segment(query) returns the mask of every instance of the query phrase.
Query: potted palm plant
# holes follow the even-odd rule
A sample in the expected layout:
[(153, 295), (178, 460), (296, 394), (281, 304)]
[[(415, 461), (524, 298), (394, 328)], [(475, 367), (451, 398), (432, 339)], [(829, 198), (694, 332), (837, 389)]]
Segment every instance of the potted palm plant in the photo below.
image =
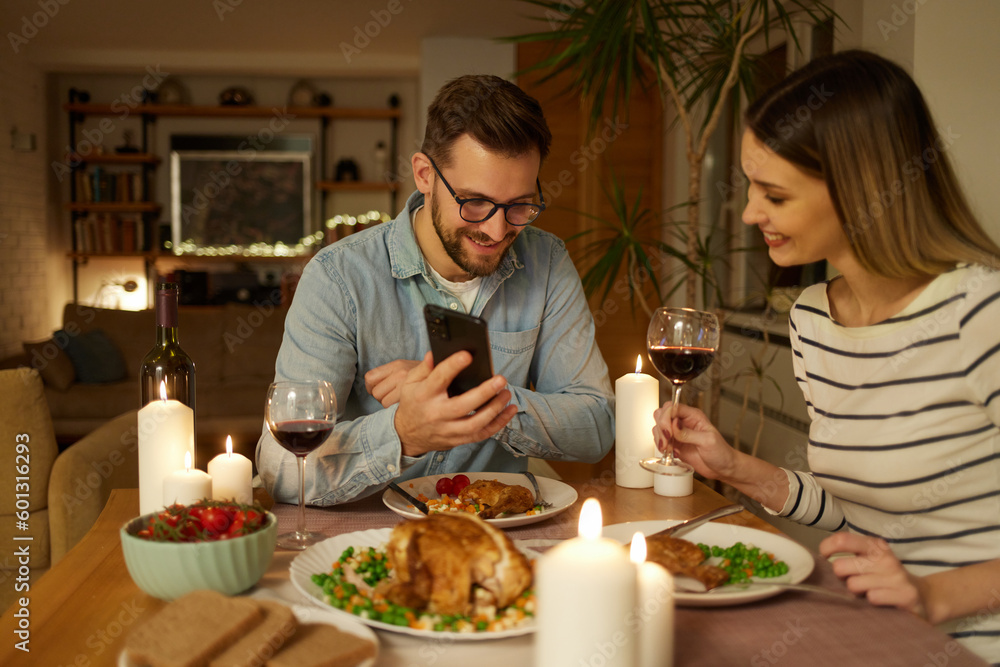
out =
[[(672, 111), (681, 133), (688, 169), (686, 200), (664, 213), (683, 208), (683, 222), (662, 221), (661, 216), (639, 205), (625, 198), (624, 184), (613, 177), (604, 187), (614, 213), (614, 220), (596, 218), (597, 226), (582, 233), (592, 238), (583, 248), (584, 285), (589, 295), (602, 290), (605, 296), (623, 274), (631, 301), (650, 315), (655, 307), (643, 293), (653, 292), (660, 303), (683, 289), (685, 306), (719, 311), (727, 306), (719, 270), (737, 250), (717, 225), (702, 225), (703, 169), (711, 138), (724, 122), (738, 123), (740, 101), (753, 98), (761, 57), (747, 48), (753, 38), (761, 38), (766, 46), (780, 35), (800, 50), (796, 26), (831, 25), (839, 18), (826, 3), (812, 0), (573, 0), (521, 0), (536, 7), (548, 30), (508, 38), (514, 42), (550, 42), (551, 52), (529, 69), (542, 73), (542, 80), (566, 75), (571, 83), (566, 92), (580, 96), (590, 110), (590, 129), (597, 128), (602, 117), (628, 113), (629, 99), (638, 88), (656, 85), (665, 110)], [(712, 370), (709, 416), (717, 422), (722, 369), (715, 363)], [(763, 377), (764, 359), (757, 359), (755, 377)], [(731, 186), (725, 190), (731, 196), (740, 190)]]

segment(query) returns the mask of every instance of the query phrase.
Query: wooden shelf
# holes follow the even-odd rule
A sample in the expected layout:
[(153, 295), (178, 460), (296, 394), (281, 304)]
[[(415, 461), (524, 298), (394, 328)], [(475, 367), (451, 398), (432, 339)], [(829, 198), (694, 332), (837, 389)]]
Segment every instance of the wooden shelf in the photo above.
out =
[(161, 162), (161, 158), (155, 154), (145, 153), (105, 153), (82, 156), (74, 154), (68, 156), (68, 160), (72, 162), (77, 162), (81, 164), (108, 164), (131, 165), (151, 164), (156, 165)]
[(102, 213), (151, 213), (160, 211), (162, 207), (159, 203), (153, 202), (70, 202), (65, 205), (68, 211), (87, 213), (87, 212)]
[(317, 189), (323, 191), (394, 191), (398, 189), (398, 184), (394, 183), (378, 182), (348, 181), (320, 181), (315, 184)]
[(254, 256), (232, 255), (177, 255), (169, 253), (151, 251), (149, 252), (122, 252), (118, 253), (78, 252), (66, 252), (67, 258), (79, 261), (85, 261), (92, 258), (97, 259), (141, 259), (152, 262), (163, 260), (192, 261), (225, 262), (230, 263), (248, 262), (261, 263), (307, 261), (312, 258), (314, 254), (306, 254), (294, 256)]
[[(370, 119), (399, 119), (402, 111), (398, 108), (303, 107), (289, 107), (281, 105), (265, 106), (243, 106), (169, 105), (149, 104), (129, 108), (129, 112), (141, 115), (171, 117), (269, 117), (277, 115), (292, 118)], [(72, 103), (64, 105), (64, 109), (71, 113), (101, 116), (120, 116), (125, 110), (122, 105)]]

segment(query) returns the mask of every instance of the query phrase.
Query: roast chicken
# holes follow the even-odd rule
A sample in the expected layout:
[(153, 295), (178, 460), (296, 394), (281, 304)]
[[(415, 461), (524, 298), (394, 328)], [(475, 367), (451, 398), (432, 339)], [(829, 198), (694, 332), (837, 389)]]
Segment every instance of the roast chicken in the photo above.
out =
[(532, 492), (524, 487), (516, 485), (507, 485), (494, 480), (481, 479), (471, 483), (459, 493), (459, 499), (465, 502), (473, 502), (487, 506), (479, 514), (480, 518), (491, 519), (505, 513), (513, 514), (526, 512), (534, 506), (534, 496)]
[(504, 533), (474, 515), (457, 513), (443, 513), (400, 523), (393, 530), (387, 546), (387, 555), (393, 566), (393, 574), (378, 585), (375, 592), (393, 603), (437, 614), (470, 615), (494, 607), (498, 609), (509, 605), (532, 584), (531, 564)]
[(709, 590), (724, 584), (729, 578), (729, 574), (721, 568), (704, 563), (705, 553), (695, 544), (686, 540), (667, 536), (654, 536), (647, 537), (647, 561), (658, 563), (674, 575), (681, 575), (690, 577), (699, 581)]

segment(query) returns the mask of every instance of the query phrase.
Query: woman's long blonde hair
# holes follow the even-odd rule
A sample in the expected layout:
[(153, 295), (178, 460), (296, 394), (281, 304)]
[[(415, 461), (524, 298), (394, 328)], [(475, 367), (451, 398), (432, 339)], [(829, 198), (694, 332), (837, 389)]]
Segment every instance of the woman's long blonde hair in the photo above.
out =
[(964, 261), (1000, 268), (1000, 247), (988, 236), (974, 216), (957, 181), (947, 155), (952, 139), (938, 134), (922, 95), (910, 76), (900, 67), (877, 55), (862, 51), (847, 51), (813, 61), (764, 93), (745, 112), (749, 129), (768, 147), (800, 168), (825, 180), (837, 213), (860, 264), (870, 272), (895, 279), (937, 275)]

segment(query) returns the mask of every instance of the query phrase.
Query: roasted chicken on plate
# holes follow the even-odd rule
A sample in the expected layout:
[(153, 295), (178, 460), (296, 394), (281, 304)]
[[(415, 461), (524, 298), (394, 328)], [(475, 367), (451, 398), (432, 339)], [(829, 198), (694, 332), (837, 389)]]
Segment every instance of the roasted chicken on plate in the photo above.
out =
[(674, 575), (681, 575), (693, 578), (705, 585), (707, 591), (726, 583), (729, 579), (729, 574), (724, 570), (716, 566), (704, 563), (706, 557), (703, 551), (695, 544), (686, 540), (668, 536), (658, 536), (654, 535), (646, 538), (647, 552), (647, 560), (661, 565)]
[(532, 492), (523, 486), (504, 484), (496, 480), (488, 480), (482, 479), (471, 483), (459, 493), (459, 498), (465, 502), (473, 502), (487, 506), (479, 514), (480, 518), (489, 519), (495, 518), (503, 513), (514, 514), (526, 512), (534, 506), (534, 496)]
[(393, 529), (387, 548), (387, 555), (393, 566), (393, 575), (379, 584), (375, 591), (393, 603), (434, 613), (468, 615), (493, 607), (497, 609), (508, 606), (532, 584), (531, 564), (503, 532), (471, 514), (433, 514), (425, 518), (402, 522)]

